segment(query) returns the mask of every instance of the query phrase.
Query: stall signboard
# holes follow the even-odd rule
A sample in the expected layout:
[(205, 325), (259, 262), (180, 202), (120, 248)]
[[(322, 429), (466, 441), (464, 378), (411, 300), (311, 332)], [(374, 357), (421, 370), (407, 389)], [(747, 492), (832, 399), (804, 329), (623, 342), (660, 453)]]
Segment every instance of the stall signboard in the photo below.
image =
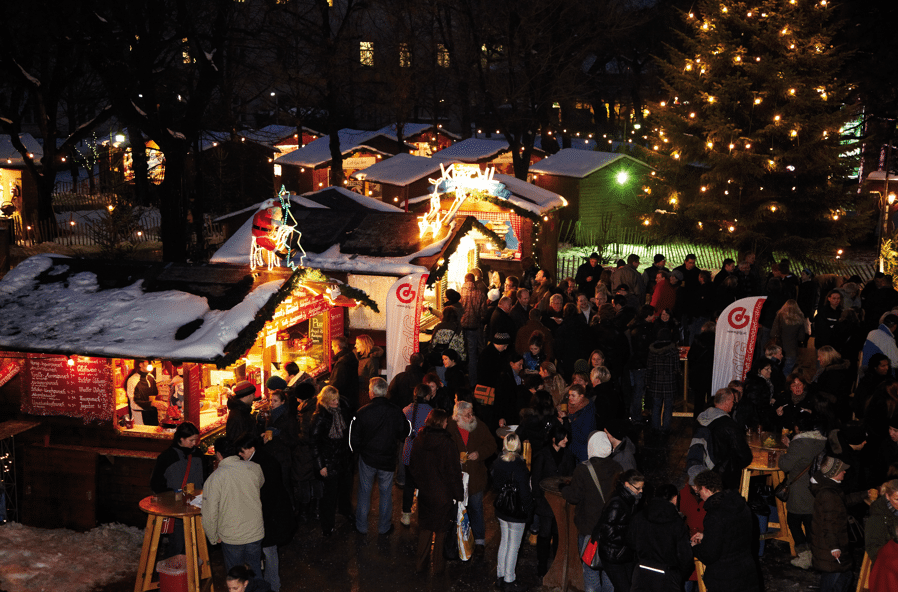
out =
[(344, 335), (344, 308), (340, 307), (334, 307), (329, 314), (329, 339), (332, 340), (338, 336)]
[(25, 366), (22, 372), (25, 386), (22, 408), (23, 412), (38, 415), (61, 415), (92, 420), (112, 420), (114, 394), (110, 359), (72, 356), (74, 363), (70, 365), (68, 356), (29, 353), (25, 357)]
[(277, 309), (268, 327), (269, 332), (273, 331), (275, 332), (283, 330), (329, 309), (331, 305), (323, 295), (319, 294), (300, 298), (289, 296)]
[(324, 315), (318, 315), (311, 318), (309, 326), (309, 337), (313, 345), (323, 345), (325, 337), (324, 332), (324, 327), (325, 319)]
[(198, 364), (184, 364), (184, 373), (183, 373), (185, 392), (184, 393), (184, 416), (186, 420), (192, 422), (195, 426), (200, 426), (200, 408), (203, 395), (202, 376), (202, 366)]

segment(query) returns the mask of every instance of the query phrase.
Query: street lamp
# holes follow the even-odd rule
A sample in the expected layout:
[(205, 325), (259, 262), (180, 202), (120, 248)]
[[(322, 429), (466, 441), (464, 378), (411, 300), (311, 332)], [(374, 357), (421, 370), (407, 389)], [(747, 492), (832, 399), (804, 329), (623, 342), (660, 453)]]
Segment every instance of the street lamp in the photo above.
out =
[[(881, 191), (872, 191), (870, 192), (879, 195), (881, 224), (880, 227), (880, 244), (879, 271), (885, 273), (884, 267), (883, 248), (888, 235), (888, 217), (891, 205), (895, 203), (896, 199), (896, 193), (890, 192), (884, 195)], [(889, 188), (886, 184), (886, 190)]]

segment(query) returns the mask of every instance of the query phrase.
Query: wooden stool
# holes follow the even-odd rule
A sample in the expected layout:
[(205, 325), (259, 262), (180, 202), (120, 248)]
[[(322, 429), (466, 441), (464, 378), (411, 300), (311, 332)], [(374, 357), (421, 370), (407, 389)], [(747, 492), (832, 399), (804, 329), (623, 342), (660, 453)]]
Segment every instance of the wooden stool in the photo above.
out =
[(175, 500), (175, 492), (171, 491), (154, 496), (149, 496), (140, 501), (139, 506), (148, 516), (141, 556), (134, 591), (138, 592), (159, 589), (159, 581), (151, 581), (164, 518), (182, 519), (184, 526), (188, 592), (198, 592), (202, 590), (213, 590), (209, 557), (205, 533), (202, 524), (201, 510), (183, 500)]
[[(777, 468), (762, 466), (754, 462), (743, 471), (740, 481), (740, 493), (747, 501), (749, 494), (749, 481), (752, 476), (764, 476), (773, 490), (785, 479), (785, 473)], [(776, 498), (776, 505), (778, 512), (779, 522), (769, 522), (767, 526), (775, 531), (762, 534), (760, 538), (767, 540), (780, 540), (788, 543), (792, 558), (797, 556), (794, 540), (788, 528), (786, 503)]]
[(703, 581), (703, 575), (705, 571), (706, 567), (702, 562), (697, 559), (694, 560), (698, 587), (698, 592), (707, 592), (707, 589)]
[(865, 551), (865, 553), (860, 571), (856, 592), (869, 592), (869, 580), (872, 569), (872, 562), (868, 554)]

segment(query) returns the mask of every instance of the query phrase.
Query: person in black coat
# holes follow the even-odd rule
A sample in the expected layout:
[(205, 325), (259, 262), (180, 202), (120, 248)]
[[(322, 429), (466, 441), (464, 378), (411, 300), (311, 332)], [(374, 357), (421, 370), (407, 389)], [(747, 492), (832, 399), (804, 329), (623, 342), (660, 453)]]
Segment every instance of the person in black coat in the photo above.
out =
[(563, 377), (570, 383), (574, 368), (574, 363), (579, 359), (587, 359), (591, 348), (591, 342), (589, 329), (582, 314), (579, 314), (576, 304), (568, 303), (563, 307), (563, 319), (554, 336), (555, 352), (561, 364)]
[(336, 388), (342, 397), (346, 399), (353, 414), (358, 407), (358, 361), (348, 338), (341, 335), (332, 339), (332, 346), (333, 356), (331, 373), (327, 384)]
[(612, 583), (615, 592), (630, 592), (635, 555), (633, 549), (626, 543), (626, 534), (637, 505), (641, 499), (645, 478), (638, 470), (631, 469), (619, 475), (615, 492), (604, 507), (600, 520), (593, 533), (593, 538), (599, 542), (599, 551), (604, 569)]
[(293, 536), (295, 524), (289, 496), (283, 480), (279, 461), (263, 449), (261, 439), (245, 435), (237, 440), (235, 444), (238, 454), (244, 461), (257, 463), (262, 470), (265, 481), (260, 491), (262, 506), (265, 535), (261, 544), (264, 557), (264, 578), (273, 590), (280, 590), (278, 546), (289, 544)]
[(356, 529), (363, 534), (367, 533), (372, 489), (376, 481), (379, 491), (379, 517), (378, 532), (383, 535), (392, 530), (392, 483), (397, 461), (399, 443), (411, 434), (411, 425), (401, 409), (386, 398), (388, 384), (382, 377), (374, 377), (369, 380), (369, 395), (372, 401), (360, 409), (350, 425), (350, 449), (359, 454), (359, 487), (357, 500)]
[(694, 419), (709, 406), (711, 396), (716, 330), (716, 324), (712, 321), (708, 321), (701, 326), (701, 332), (693, 340), (687, 356), (689, 364), (689, 387), (693, 393), (694, 403), (693, 415)]
[(262, 437), (265, 445), (265, 451), (277, 460), (282, 469), (282, 480), (292, 503), (294, 501), (292, 475), (293, 453), (298, 443), (298, 431), (295, 413), (291, 415), (289, 407), (287, 394), (282, 390), (274, 390), (269, 394), (270, 412)]
[(418, 353), (413, 353), (410, 357), (409, 362), (404, 371), (399, 373), (393, 378), (388, 387), (388, 398), (401, 409), (412, 402), (414, 390), (417, 385), (421, 384), (425, 375), (424, 358), (422, 354)]
[(758, 570), (752, 554), (752, 524), (755, 519), (744, 498), (736, 490), (723, 490), (720, 474), (707, 470), (696, 475), (694, 483), (702, 500), (706, 513), (703, 524), (704, 531), (694, 534), (691, 540), (695, 557), (707, 566), (703, 579), (708, 592), (759, 592), (760, 588)]
[(311, 442), (311, 425), (317, 405), (314, 386), (308, 381), (297, 386), (296, 392), (299, 403), (297, 414), (297, 445), (293, 450), (291, 480), (294, 490), (294, 498), (297, 508), (298, 519), (300, 523), (305, 523), (311, 518), (317, 519), (319, 501), (323, 494), (323, 483), (317, 476)]
[(351, 455), (348, 443), (350, 413), (349, 404), (338, 392), (336, 388), (327, 385), (318, 395), (318, 404), (311, 422), (310, 433), (311, 448), (317, 474), (323, 483), (323, 496), (320, 503), (320, 521), (324, 536), (329, 536), (333, 531), (337, 509), (353, 525), (355, 520), (351, 502), (352, 484)]
[[(192, 483), (195, 490), (203, 490), (204, 476), (202, 462), (202, 454), (196, 447), (200, 437), (199, 429), (191, 422), (183, 422), (175, 429), (171, 446), (158, 456), (150, 480), (150, 487), (154, 493), (179, 490), (188, 483)], [(173, 532), (170, 536), (165, 558), (184, 553), (185, 544), (182, 520), (175, 520)]]
[(410, 456), (409, 469), (419, 490), (418, 511), (419, 536), (416, 560), (416, 573), (423, 573), (427, 566), (432, 543), (434, 574), (441, 574), (445, 568), (445, 559), (443, 555), (444, 532), (455, 524), (458, 502), (464, 498), (464, 489), (458, 450), (451, 436), (446, 429), (449, 417), (443, 410), (433, 409), (427, 416), (424, 427), (419, 431), (413, 442)]
[(233, 387), (234, 394), (227, 401), (228, 415), (225, 432), (230, 438), (235, 439), (245, 434), (256, 436), (260, 433), (258, 424), (252, 414), (253, 408), (253, 402), (262, 399), (258, 396), (256, 386), (247, 381), (242, 381)]
[(633, 517), (626, 534), (626, 544), (635, 551), (635, 568), (633, 572), (630, 592), (682, 592), (683, 582), (691, 573), (694, 565), (688, 527), (677, 509), (678, 493), (675, 486), (668, 483), (655, 488), (654, 496), (648, 503), (644, 509)]
[(571, 476), (577, 461), (566, 449), (570, 434), (564, 424), (556, 420), (549, 429), (547, 435), (547, 444), (532, 457), (531, 487), (534, 500), (534, 512), (539, 518), (539, 529), (537, 537), (537, 574), (541, 577), (547, 573), (550, 550), (558, 546), (558, 530), (554, 515), (540, 483), (547, 478), (561, 476)]

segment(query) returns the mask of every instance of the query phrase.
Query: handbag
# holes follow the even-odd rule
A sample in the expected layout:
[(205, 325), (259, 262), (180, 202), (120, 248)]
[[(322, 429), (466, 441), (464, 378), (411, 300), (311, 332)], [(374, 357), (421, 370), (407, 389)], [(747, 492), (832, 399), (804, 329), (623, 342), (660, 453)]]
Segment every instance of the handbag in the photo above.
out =
[[(174, 534), (174, 529), (175, 521), (178, 518), (170, 517), (165, 517), (163, 520), (160, 534)], [(192, 460), (192, 453), (187, 456), (187, 465), (180, 489), (183, 491), (187, 483), (189, 477)]]
[(494, 500), (494, 508), (500, 513), (509, 517), (517, 519), (523, 519), (527, 518), (528, 513), (522, 506), (521, 497), (516, 484), (511, 477), (501, 487), (499, 492)]
[(788, 501), (790, 486), (796, 481), (805, 473), (810, 469), (814, 462), (813, 459), (792, 481), (788, 476), (774, 489), (773, 494), (777, 499), (783, 502)]
[(457, 538), (458, 556), (462, 561), (467, 561), (471, 559), (474, 551), (475, 543), (470, 521), (464, 504), (458, 503), (456, 527)]
[(443, 367), (442, 355), (448, 350), (449, 350), (452, 343), (460, 333), (459, 331), (454, 333), (451, 339), (445, 343), (439, 344), (435, 344), (431, 340), (429, 350), (425, 356), (425, 359), (428, 364), (434, 367)]
[(490, 406), (494, 404), (495, 398), (495, 388), (482, 385), (476, 385), (474, 392), (475, 399), (483, 405), (487, 405)]
[[(581, 560), (589, 567), (596, 570), (603, 570), (600, 554), (598, 551), (598, 540), (593, 536), (588, 537), (590, 538), (585, 539), (581, 547), (580, 552)], [(603, 491), (595, 471), (591, 463), (587, 459), (586, 463), (592, 478), (598, 490), (604, 505), (605, 499)]]

